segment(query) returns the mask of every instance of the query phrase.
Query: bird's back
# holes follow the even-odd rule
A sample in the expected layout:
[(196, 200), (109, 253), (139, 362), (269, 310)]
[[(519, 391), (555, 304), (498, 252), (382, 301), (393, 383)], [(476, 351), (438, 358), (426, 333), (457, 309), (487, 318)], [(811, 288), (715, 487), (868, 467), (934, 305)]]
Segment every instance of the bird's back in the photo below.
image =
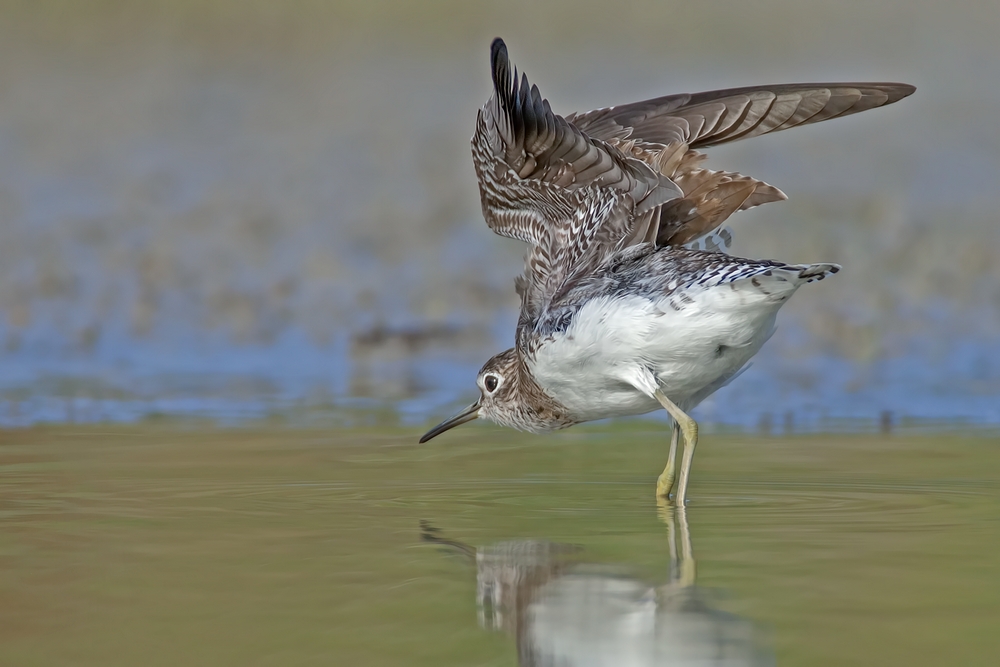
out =
[(651, 394), (658, 388), (684, 409), (690, 409), (733, 378), (770, 337), (778, 310), (802, 284), (820, 279), (840, 269), (835, 264), (793, 265), (770, 261), (745, 260), (714, 253), (673, 248), (656, 249), (649, 245), (622, 254), (628, 256), (583, 280), (546, 314), (524, 355), (530, 372), (542, 387), (580, 421), (648, 412), (660, 407)]

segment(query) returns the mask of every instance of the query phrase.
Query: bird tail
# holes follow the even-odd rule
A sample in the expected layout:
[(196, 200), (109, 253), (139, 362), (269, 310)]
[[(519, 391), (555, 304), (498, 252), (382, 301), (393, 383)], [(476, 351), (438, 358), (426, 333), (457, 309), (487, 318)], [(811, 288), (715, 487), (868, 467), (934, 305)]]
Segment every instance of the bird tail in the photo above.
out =
[(840, 265), (832, 263), (815, 263), (817, 264), (799, 265), (792, 265), (786, 268), (794, 270), (798, 268), (798, 280), (801, 282), (811, 282), (821, 280), (828, 276), (838, 273), (842, 268)]

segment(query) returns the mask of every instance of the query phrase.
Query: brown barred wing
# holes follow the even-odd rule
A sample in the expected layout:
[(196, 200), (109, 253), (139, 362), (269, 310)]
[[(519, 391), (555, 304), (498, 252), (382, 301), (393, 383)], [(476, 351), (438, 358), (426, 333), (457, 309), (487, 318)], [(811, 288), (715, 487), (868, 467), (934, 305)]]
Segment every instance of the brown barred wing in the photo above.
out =
[(916, 88), (902, 83), (806, 83), (753, 86), (690, 94), (678, 94), (576, 114), (566, 118), (586, 134), (602, 139), (627, 138), (665, 145), (682, 142), (692, 148), (702, 148), (849, 115), (894, 103), (912, 94)]
[(637, 220), (650, 217), (662, 204), (682, 194), (675, 184), (641, 160), (623, 153), (615, 146), (591, 137), (555, 113), (533, 84), (511, 66), (504, 43), (498, 39), (492, 44), (491, 59), (494, 93), (480, 112), (472, 144), (484, 215), (489, 226), (498, 234), (530, 243), (525, 274), (517, 283), (526, 315), (533, 318), (567, 278), (615, 251)]

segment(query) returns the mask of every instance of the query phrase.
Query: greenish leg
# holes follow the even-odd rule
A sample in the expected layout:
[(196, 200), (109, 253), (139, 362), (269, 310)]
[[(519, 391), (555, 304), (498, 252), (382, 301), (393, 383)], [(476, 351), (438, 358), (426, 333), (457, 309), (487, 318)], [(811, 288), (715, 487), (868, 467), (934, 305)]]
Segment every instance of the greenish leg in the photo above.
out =
[(670, 446), (666, 466), (657, 481), (656, 495), (660, 498), (668, 498), (673, 487), (675, 479), (676, 455), (677, 447), (680, 435), (680, 427), (675, 420), (672, 426), (672, 433)]
[[(686, 495), (689, 478), (690, 470), (698, 437), (698, 426), (696, 422), (661, 392), (657, 390), (654, 395), (672, 417), (683, 435), (684, 445), (676, 494), (674, 501), (679, 506), (683, 506), (686, 501)], [(659, 480), (657, 490), (659, 495), (660, 487)], [(670, 463), (668, 459), (668, 468)]]

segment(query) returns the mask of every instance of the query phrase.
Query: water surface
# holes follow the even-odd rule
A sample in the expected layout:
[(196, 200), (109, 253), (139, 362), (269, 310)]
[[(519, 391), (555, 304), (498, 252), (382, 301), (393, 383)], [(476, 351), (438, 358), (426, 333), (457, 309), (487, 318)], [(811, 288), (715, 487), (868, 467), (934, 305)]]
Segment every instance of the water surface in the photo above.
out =
[(471, 425), (420, 447), (411, 429), (297, 430), (263, 427), (220, 431), (195, 424), (34, 428), (0, 433), (0, 663), (23, 665), (451, 665), (594, 664), (630, 645), (627, 664), (667, 664), (681, 656), (725, 656), (731, 664), (841, 665), (993, 665), (999, 652), (1000, 598), (1000, 439), (983, 436), (795, 436), (780, 438), (706, 435), (696, 457), (688, 508), (683, 518), (656, 506), (652, 491), (666, 451), (666, 432), (650, 424), (579, 428), (546, 438)]

